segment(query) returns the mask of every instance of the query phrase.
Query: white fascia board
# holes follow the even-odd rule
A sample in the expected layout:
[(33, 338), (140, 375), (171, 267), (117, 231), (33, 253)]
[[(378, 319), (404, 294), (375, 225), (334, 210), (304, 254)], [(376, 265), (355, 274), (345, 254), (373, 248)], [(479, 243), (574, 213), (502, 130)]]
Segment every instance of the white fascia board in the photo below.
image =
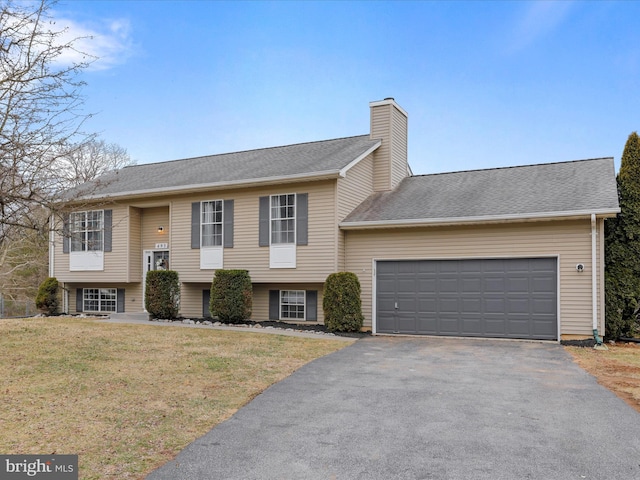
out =
[(340, 170), (330, 170), (328, 171), (270, 177), (266, 177), (254, 179), (219, 182), (204, 184), (195, 184), (171, 187), (166, 187), (142, 190), (129, 191), (100, 195), (89, 195), (76, 198), (79, 201), (115, 199), (144, 196), (165, 195), (168, 193), (190, 193), (205, 190), (250, 187), (286, 183), (290, 183), (298, 181), (314, 181), (338, 178), (340, 175)]
[(551, 220), (588, 217), (594, 214), (601, 217), (612, 217), (619, 213), (620, 209), (615, 210), (599, 210), (556, 212), (549, 212), (526, 214), (516, 214), (489, 216), (441, 218), (417, 219), (407, 219), (379, 221), (341, 222), (338, 226), (343, 229), (363, 229), (381, 227), (401, 227), (424, 226), (438, 226), (464, 224), (499, 223), (506, 222)]
[(363, 159), (365, 158), (378, 148), (379, 148), (382, 142), (379, 139), (374, 145), (344, 167), (339, 171), (339, 176), (343, 178), (346, 176), (347, 171), (357, 164)]

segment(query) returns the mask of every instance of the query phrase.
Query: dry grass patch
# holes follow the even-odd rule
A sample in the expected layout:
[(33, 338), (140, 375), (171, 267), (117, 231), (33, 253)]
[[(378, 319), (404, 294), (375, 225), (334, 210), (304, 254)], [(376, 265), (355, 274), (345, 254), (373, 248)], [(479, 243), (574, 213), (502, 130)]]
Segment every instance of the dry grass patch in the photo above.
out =
[(565, 347), (579, 365), (596, 378), (599, 383), (615, 393), (640, 413), (640, 344), (625, 344), (608, 345), (608, 351), (596, 350), (592, 348)]
[(79, 454), (80, 477), (84, 479), (139, 478), (172, 457), (188, 444), (225, 419), (270, 385), (284, 378), (309, 361), (337, 350), (349, 344), (343, 341), (289, 337), (277, 335), (173, 327), (105, 324), (90, 319), (68, 318), (38, 318), (0, 321), (0, 372), (0, 395), (3, 413), (0, 417), (0, 452), (7, 454)]

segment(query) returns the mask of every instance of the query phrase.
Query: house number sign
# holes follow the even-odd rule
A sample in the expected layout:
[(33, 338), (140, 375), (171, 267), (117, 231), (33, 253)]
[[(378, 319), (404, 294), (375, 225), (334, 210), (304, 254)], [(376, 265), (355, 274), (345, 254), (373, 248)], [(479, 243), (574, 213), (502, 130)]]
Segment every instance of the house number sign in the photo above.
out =
[(156, 243), (155, 246), (156, 249), (168, 249), (168, 243)]

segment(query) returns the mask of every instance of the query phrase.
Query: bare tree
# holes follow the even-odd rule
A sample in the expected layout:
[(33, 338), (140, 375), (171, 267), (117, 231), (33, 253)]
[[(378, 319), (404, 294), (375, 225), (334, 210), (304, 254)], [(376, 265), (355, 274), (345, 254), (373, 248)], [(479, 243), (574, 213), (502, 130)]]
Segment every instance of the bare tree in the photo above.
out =
[(69, 188), (77, 186), (95, 179), (108, 172), (117, 170), (129, 165), (135, 164), (125, 148), (115, 143), (108, 143), (102, 139), (91, 138), (90, 140), (69, 150), (67, 154), (59, 159), (59, 169), (61, 175), (66, 178), (66, 183)]
[(79, 111), (83, 101), (80, 91), (84, 83), (78, 77), (93, 59), (87, 56), (80, 62), (63, 62), (70, 52), (78, 53), (74, 46), (75, 40), (65, 41), (66, 29), (57, 28), (50, 14), (53, 1), (43, 0), (38, 3), (3, 0), (0, 4), (0, 244), (8, 233), (8, 229), (21, 228), (42, 232), (46, 230), (47, 215), (42, 215), (41, 209), (56, 209), (58, 196), (68, 180), (54, 166), (76, 145), (83, 143), (88, 137), (81, 132), (81, 125), (90, 116)]

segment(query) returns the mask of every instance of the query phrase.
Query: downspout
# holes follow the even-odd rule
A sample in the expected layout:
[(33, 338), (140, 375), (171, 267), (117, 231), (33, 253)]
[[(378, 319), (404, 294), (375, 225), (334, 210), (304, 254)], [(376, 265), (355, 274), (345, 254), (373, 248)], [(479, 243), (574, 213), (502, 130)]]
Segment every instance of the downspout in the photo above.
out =
[(595, 348), (600, 348), (604, 347), (602, 338), (598, 333), (598, 318), (597, 285), (597, 231), (596, 214), (591, 213), (591, 257), (592, 289), (592, 305), (593, 335), (596, 343)]
[(55, 226), (54, 222), (55, 220), (54, 215), (51, 215), (49, 221), (49, 246), (48, 244), (49, 250), (48, 252), (49, 256), (49, 277), (55, 277), (55, 263), (54, 265), (55, 257)]

